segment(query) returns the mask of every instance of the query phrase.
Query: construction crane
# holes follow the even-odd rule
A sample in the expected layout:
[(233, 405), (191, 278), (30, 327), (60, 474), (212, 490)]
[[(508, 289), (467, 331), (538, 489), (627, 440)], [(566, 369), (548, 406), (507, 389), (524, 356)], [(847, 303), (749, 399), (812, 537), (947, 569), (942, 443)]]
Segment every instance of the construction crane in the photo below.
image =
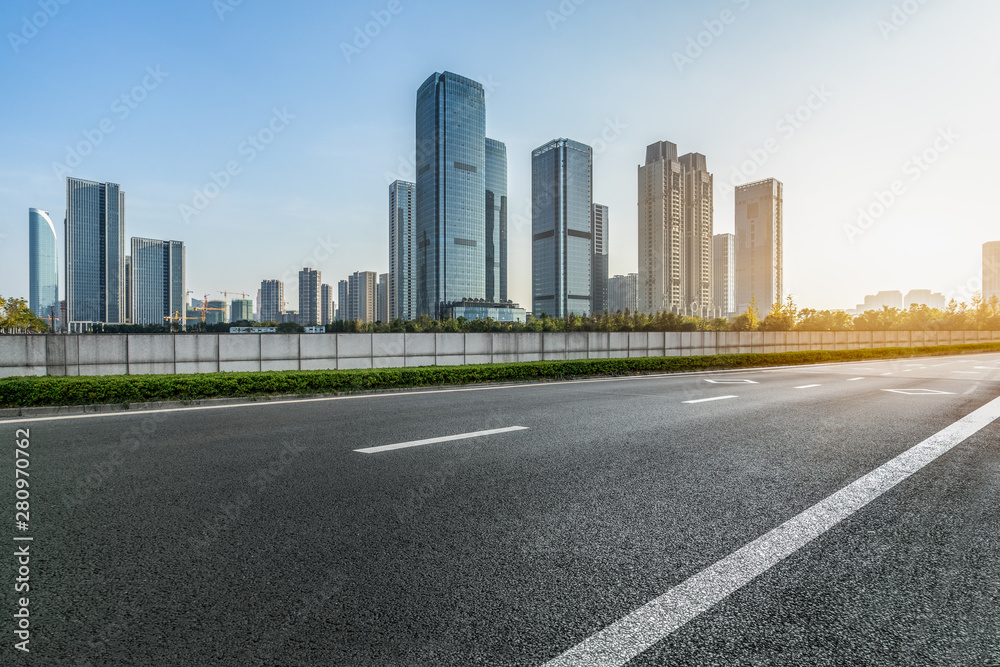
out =
[(201, 307), (193, 308), (192, 309), (201, 313), (201, 322), (205, 324), (206, 320), (207, 312), (211, 311), (214, 312), (222, 312), (224, 313), (228, 310), (225, 306), (221, 308), (208, 307), (209, 299), (209, 294), (205, 294)]

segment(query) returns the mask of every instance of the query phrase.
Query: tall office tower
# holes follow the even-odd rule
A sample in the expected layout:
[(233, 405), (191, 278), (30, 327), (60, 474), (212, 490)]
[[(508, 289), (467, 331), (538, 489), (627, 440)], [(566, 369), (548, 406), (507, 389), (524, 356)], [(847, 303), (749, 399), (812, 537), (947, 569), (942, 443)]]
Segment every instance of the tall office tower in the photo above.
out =
[(983, 296), (987, 299), (994, 297), (1000, 298), (1000, 241), (984, 243), (983, 248)]
[(46, 321), (53, 329), (57, 328), (60, 317), (58, 291), (58, 271), (55, 229), (48, 212), (33, 208), (29, 208), (29, 307), (35, 316)]
[(263, 280), (261, 285), (260, 320), (263, 322), (281, 322), (285, 310), (284, 285), (282, 281), (276, 280)]
[(609, 279), (609, 313), (625, 313), (627, 309), (631, 314), (637, 312), (639, 305), (638, 298), (639, 276), (636, 272), (625, 275), (618, 275)]
[(376, 307), (376, 321), (388, 324), (389, 320), (388, 296), (389, 298), (389, 273), (378, 275)]
[(487, 302), (507, 302), (507, 294), (507, 155), (505, 143), (487, 138), (485, 147), (486, 189), (485, 197), (486, 297)]
[(376, 287), (379, 276), (374, 272), (355, 272), (348, 280), (349, 297), (350, 305), (348, 319), (361, 321), (366, 324), (376, 321)]
[(415, 286), (416, 254), (414, 206), (415, 184), (398, 180), (390, 185), (390, 222), (389, 301), (389, 319), (413, 320), (416, 316), (416, 290)]
[(534, 150), (532, 155), (532, 313), (537, 316), (547, 314), (551, 317), (562, 318), (574, 314), (592, 313), (592, 277), (593, 241), (591, 233), (592, 197), (592, 147), (567, 139), (558, 139)]
[(713, 267), (713, 302), (721, 317), (729, 317), (736, 314), (735, 301), (735, 234), (719, 234), (714, 236)]
[(133, 293), (134, 283), (134, 277), (131, 256), (126, 255), (124, 259), (124, 277), (125, 291), (124, 295), (125, 305), (125, 321), (129, 324), (133, 324), (134, 310), (134, 297)]
[(256, 296), (256, 308), (255, 315), (254, 319), (258, 321), (262, 320), (261, 315), (262, 290), (258, 288)]
[(350, 301), (349, 280), (340, 280), (338, 284), (337, 321), (346, 321), (352, 319), (350, 316)]
[(299, 306), (298, 310), (299, 322), (305, 326), (314, 326), (320, 323), (322, 315), (321, 298), (321, 272), (306, 267), (299, 272)]
[(253, 301), (249, 299), (235, 299), (231, 302), (229, 322), (253, 321)]
[(466, 299), (484, 299), (486, 295), (486, 174), (485, 95), (481, 84), (452, 73), (434, 73), (418, 88), (416, 109), (416, 188), (415, 197), (417, 264), (416, 268), (417, 312), (439, 319), (446, 305)]
[(783, 301), (783, 252), (782, 248), (783, 228), (783, 184), (774, 178), (736, 187), (736, 298), (738, 312), (745, 312), (751, 300), (755, 296), (758, 310), (762, 316), (768, 312), (776, 301)]
[(608, 207), (600, 204), (594, 204), (592, 209), (591, 230), (594, 245), (593, 254), (593, 284), (592, 288), (593, 304), (593, 313), (601, 314), (609, 310), (608, 281), (609, 261), (608, 244)]
[(125, 322), (124, 283), (125, 231), (125, 193), (114, 183), (99, 183), (68, 177), (65, 231), (66, 291), (68, 330), (73, 331), (89, 330), (93, 323), (119, 324)]
[(335, 317), (333, 291), (333, 287), (328, 284), (321, 284), (321, 324), (324, 326), (333, 322)]
[(670, 142), (662, 141), (647, 147), (646, 163), (638, 168), (639, 236), (638, 242), (639, 264), (638, 309), (650, 314), (662, 311), (680, 313), (684, 311), (685, 198), (684, 194), (685, 180), (682, 165), (678, 159), (677, 146)]
[(176, 312), (181, 319), (181, 325), (186, 317), (185, 266), (185, 248), (182, 242), (133, 237), (131, 241), (132, 307), (131, 320), (133, 324), (166, 324), (165, 318), (173, 317)]
[(712, 281), (714, 193), (713, 176), (707, 169), (707, 157), (698, 153), (690, 153), (679, 158), (685, 172), (685, 287), (684, 294), (687, 314), (707, 318), (714, 315)]

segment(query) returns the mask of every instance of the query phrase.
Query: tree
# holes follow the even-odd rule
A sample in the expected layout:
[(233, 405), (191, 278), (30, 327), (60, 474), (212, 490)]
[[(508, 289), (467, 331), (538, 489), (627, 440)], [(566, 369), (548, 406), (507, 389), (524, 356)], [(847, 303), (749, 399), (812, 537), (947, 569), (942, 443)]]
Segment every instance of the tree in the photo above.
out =
[(42, 333), (47, 332), (49, 328), (45, 320), (37, 317), (27, 306), (26, 300), (22, 298), (13, 298), (4, 299), (0, 294), (0, 329), (18, 329)]
[(760, 323), (759, 328), (764, 331), (790, 331), (794, 329), (796, 325), (796, 321), (798, 312), (791, 295), (788, 295), (784, 305), (779, 299), (773, 303), (770, 311), (764, 321)]

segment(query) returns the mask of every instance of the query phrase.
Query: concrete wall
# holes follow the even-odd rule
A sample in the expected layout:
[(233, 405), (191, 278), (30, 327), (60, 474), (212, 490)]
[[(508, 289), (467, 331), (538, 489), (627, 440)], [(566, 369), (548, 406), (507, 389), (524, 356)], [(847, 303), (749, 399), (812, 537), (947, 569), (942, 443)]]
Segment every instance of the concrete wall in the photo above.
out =
[(974, 331), (956, 332), (852, 331), (842, 332), (537, 333), (399, 334), (276, 334), (0, 335), (0, 377), (196, 373), (243, 371), (354, 369), (499, 363), (504, 362), (808, 351), (930, 346), (1000, 341), (1000, 332)]

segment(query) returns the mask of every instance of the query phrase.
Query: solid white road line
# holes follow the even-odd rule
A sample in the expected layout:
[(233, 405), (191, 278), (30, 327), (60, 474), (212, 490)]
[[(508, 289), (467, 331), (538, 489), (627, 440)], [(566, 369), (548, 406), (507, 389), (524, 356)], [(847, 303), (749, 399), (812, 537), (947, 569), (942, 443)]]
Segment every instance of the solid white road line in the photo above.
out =
[(814, 388), (822, 386), (818, 384), (813, 384), (811, 385), (807, 385), (803, 386), (795, 387), (795, 389), (807, 389)]
[(481, 437), (491, 435), (525, 430), (529, 427), (516, 426), (469, 433), (441, 437), (381, 446), (353, 450), (356, 452), (370, 454), (439, 443)]
[(621, 667), (684, 625), (864, 507), (1000, 417), (1000, 399), (996, 399), (936, 434), (723, 559), (547, 663), (542, 667)]
[(698, 400), (684, 401), (683, 404), (696, 404), (716, 401), (739, 398), (737, 397), (739, 396), (732, 395), (728, 396), (722, 396), (702, 399)]
[(863, 377), (855, 377), (857, 378), (853, 378), (846, 380), (849, 381), (858, 381), (866, 379)]

